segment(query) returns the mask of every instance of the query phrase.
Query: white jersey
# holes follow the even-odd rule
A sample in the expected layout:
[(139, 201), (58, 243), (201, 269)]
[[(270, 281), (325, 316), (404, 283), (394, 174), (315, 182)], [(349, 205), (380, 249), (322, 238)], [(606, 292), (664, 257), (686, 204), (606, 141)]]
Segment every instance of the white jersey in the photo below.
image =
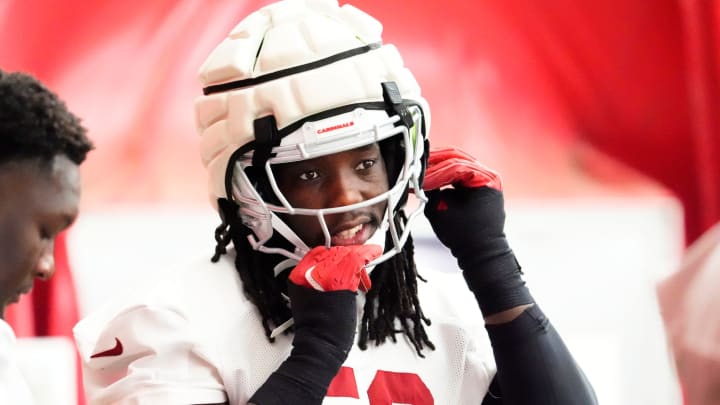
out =
[(0, 404), (28, 405), (34, 403), (32, 397), (29, 387), (23, 376), (17, 363), (15, 350), (16, 342), (16, 338), (14, 333), (9, 325), (4, 320), (0, 319)]
[[(120, 306), (114, 305), (93, 314), (80, 322), (74, 329), (76, 341), (83, 361), (84, 381), (89, 404), (172, 404), (217, 403), (244, 404), (288, 356), (291, 350), (292, 334), (281, 334), (273, 344), (267, 340), (257, 308), (243, 295), (240, 279), (234, 267), (234, 251), (214, 264), (207, 259), (182, 271), (173, 271), (168, 280)], [(419, 282), (420, 302), (424, 312), (433, 322), (426, 330), (437, 350), (424, 349), (425, 358), (419, 357), (411, 344), (404, 339), (376, 346), (369, 342), (367, 350), (358, 349), (356, 342), (342, 368), (331, 384), (323, 404), (401, 404), (428, 405), (477, 404), (482, 400), (495, 373), (495, 363), (479, 309), (460, 274), (422, 273), (429, 283)], [(363, 312), (359, 303), (359, 320)]]

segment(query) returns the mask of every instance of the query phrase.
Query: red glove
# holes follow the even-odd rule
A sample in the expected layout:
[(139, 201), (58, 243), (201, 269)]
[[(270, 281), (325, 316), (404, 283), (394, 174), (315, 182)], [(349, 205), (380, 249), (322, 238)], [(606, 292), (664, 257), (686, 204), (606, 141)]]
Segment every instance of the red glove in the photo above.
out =
[(455, 148), (443, 148), (441, 149), (432, 149), (429, 154), (429, 158), (423, 185), (423, 189), (426, 191), (439, 189), (445, 186), (449, 186), (471, 188), (477, 188), (485, 186), (502, 191), (502, 181), (500, 175), (496, 172), (484, 166), (471, 156), (466, 153)]
[(328, 388), (352, 349), (357, 325), (357, 287), (367, 291), (370, 287), (370, 280), (364, 266), (382, 253), (382, 247), (375, 245), (354, 245), (350, 246), (317, 247), (309, 251), (290, 273), (287, 292), (290, 301), (294, 331), (291, 353), (250, 399), (249, 403), (266, 405), (291, 403), (306, 404), (320, 404), (326, 395)]
[(307, 253), (291, 272), (289, 277), (290, 281), (297, 285), (321, 291), (331, 291), (348, 290), (356, 293), (359, 288), (366, 293), (371, 287), (371, 282), (364, 266), (382, 254), (382, 247), (377, 245), (354, 245), (350, 246), (333, 246), (328, 249), (324, 246), (315, 247)]

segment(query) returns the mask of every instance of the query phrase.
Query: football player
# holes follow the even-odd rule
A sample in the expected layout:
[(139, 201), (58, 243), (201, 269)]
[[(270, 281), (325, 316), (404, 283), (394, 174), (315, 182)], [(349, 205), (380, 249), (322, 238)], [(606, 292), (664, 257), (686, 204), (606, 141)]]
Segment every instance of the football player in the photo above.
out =
[[(501, 177), (457, 149), (429, 149), (430, 109), (395, 46), (381, 43), (382, 24), (357, 8), (330, 0), (306, 1), (288, 0), (266, 6), (241, 21), (209, 56), (199, 70), (204, 92), (195, 102), (197, 124), (202, 137), (201, 154), (209, 173), (210, 195), (223, 221), (214, 234), (217, 244), (213, 261), (192, 265), (130, 305), (89, 318), (77, 327), (77, 340), (84, 357), (88, 395), (92, 403), (124, 403), (339, 404), (343, 403), (470, 404), (595, 404), (593, 391), (561, 340), (524, 285), (519, 266), (505, 239)], [(424, 212), (441, 242), (456, 256), (464, 278), (416, 267), (410, 230), (414, 219)]]
[(35, 78), (25, 73), (0, 71), (0, 403), (25, 404), (32, 403), (31, 394), (17, 367), (14, 350), (15, 334), (4, 318), (6, 306), (17, 302), (22, 295), (30, 291), (35, 279), (48, 280), (55, 274), (54, 245), (57, 235), (71, 225), (77, 216), (80, 193), (80, 177), (79, 166), (93, 147), (78, 119), (57, 96)]

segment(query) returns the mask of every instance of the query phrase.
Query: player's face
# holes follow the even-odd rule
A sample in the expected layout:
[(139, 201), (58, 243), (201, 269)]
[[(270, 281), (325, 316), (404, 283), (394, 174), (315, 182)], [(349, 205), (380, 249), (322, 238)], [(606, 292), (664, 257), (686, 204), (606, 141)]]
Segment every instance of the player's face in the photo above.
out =
[[(372, 145), (304, 161), (278, 165), (274, 169), (279, 188), (293, 207), (319, 209), (346, 206), (367, 200), (389, 190), (385, 165), (378, 144)], [(365, 243), (377, 230), (383, 217), (387, 202), (383, 201), (376, 204), (349, 212), (329, 215), (325, 218), (331, 237), (331, 245), (356, 245)], [(325, 244), (325, 239), (320, 223), (316, 217), (303, 215), (283, 215), (288, 224), (309, 247), (313, 247)]]
[(79, 167), (64, 156), (56, 156), (50, 166), (42, 166), (35, 160), (14, 161), (0, 165), (0, 247), (0, 314), (3, 318), (6, 306), (17, 301), (22, 294), (29, 292), (36, 277), (47, 281), (54, 273), (54, 245), (55, 237), (72, 223), (77, 216), (80, 191)]

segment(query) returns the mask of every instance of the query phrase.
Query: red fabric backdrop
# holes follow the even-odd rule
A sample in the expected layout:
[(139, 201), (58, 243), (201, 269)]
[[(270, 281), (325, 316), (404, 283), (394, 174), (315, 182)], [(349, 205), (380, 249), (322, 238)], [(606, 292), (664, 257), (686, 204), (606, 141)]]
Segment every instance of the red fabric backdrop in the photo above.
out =
[[(353, 3), (384, 21), (386, 42), (396, 43), (422, 86), (433, 112), (432, 140), (437, 144), (456, 144), (503, 172), (509, 196), (562, 197), (617, 194), (642, 195), (668, 192), (677, 196), (685, 207), (686, 239), (690, 243), (720, 218), (720, 62), (720, 2), (715, 0), (656, 0), (652, 2), (548, 0), (507, 0), (502, 2), (357, 0)], [(6, 0), (0, 4), (0, 69), (29, 71), (48, 83), (81, 115), (98, 147), (84, 167), (84, 207), (126, 202), (198, 202), (206, 200), (205, 175), (198, 160), (191, 102), (200, 91), (195, 72), (206, 55), (239, 18), (266, 1), (213, 0), (42, 1)], [(72, 285), (59, 270), (52, 283), (64, 294), (36, 291), (34, 302), (50, 312), (16, 317), (19, 333), (64, 334), (77, 309), (65, 305)], [(20, 326), (32, 318), (35, 327)], [(69, 317), (55, 324), (53, 317)]]
[[(720, 218), (719, 128), (718, 1), (658, 0), (651, 4), (613, 0), (598, 2), (509, 0), (503, 2), (429, 1), (412, 3), (360, 0), (353, 3), (384, 21), (386, 41), (397, 43), (419, 80), (433, 108), (433, 138), (436, 143), (452, 143), (469, 150), (505, 174), (509, 194), (554, 197), (619, 192), (641, 192), (657, 185), (679, 196), (686, 210), (686, 235), (689, 243)], [(26, 2), (9, 0), (0, 5), (0, 67), (30, 71), (53, 86), (84, 119), (98, 145), (86, 167), (85, 205), (132, 201), (199, 201), (205, 197), (205, 182), (197, 156), (191, 101), (200, 92), (194, 73), (204, 57), (241, 16), (267, 1), (218, 0), (210, 2), (168, 0), (89, 2), (79, 0)], [(605, 155), (630, 168), (620, 170)]]

